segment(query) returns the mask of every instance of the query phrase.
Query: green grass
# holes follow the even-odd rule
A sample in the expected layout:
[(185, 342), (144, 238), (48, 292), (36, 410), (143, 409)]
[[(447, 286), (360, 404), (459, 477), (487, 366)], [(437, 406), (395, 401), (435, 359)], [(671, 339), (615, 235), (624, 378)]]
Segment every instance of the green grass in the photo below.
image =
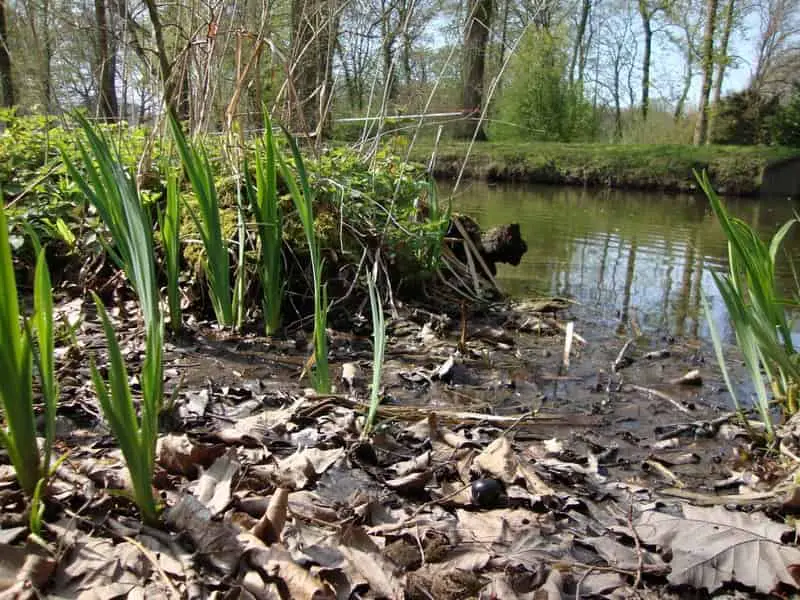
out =
[[(55, 379), (53, 356), (53, 302), (49, 276), (43, 250), (39, 251), (35, 275), (34, 294), (34, 315), (32, 322), (39, 348), (35, 349), (33, 343), (34, 336), (29, 323), (23, 324), (20, 312), (5, 211), (0, 205), (0, 348), (0, 405), (2, 409), (3, 425), (0, 429), (0, 443), (6, 448), (20, 485), (27, 496), (33, 497), (39, 483), (48, 473), (51, 449), (54, 434), (57, 387)], [(46, 435), (44, 457), (40, 456), (34, 412), (33, 377), (34, 359), (39, 370), (43, 397), (45, 401)]]
[(322, 258), (320, 241), (315, 228), (314, 208), (315, 198), (301, 154), (295, 139), (287, 132), (285, 132), (291, 147), (292, 155), (297, 173), (297, 179), (280, 151), (276, 154), (277, 162), (282, 177), (288, 188), (303, 228), (308, 246), (312, 270), (312, 281), (314, 308), (314, 369), (312, 377), (314, 389), (320, 393), (330, 393), (331, 387), (328, 360), (327, 324), (328, 308), (327, 290), (323, 277), (324, 262)]
[[(756, 146), (693, 146), (673, 144), (604, 144), (537, 142), (484, 142), (474, 144), (464, 175), (475, 178), (490, 178), (547, 183), (577, 183), (595, 185), (688, 191), (698, 189), (692, 171), (707, 170), (712, 184), (721, 193), (751, 194), (758, 191), (764, 167), (774, 162), (800, 156), (800, 149)], [(437, 175), (457, 176), (468, 147), (468, 142), (441, 141), (437, 151)], [(413, 147), (411, 159), (426, 163), (432, 151), (432, 143), (423, 138)]]
[(202, 264), (208, 280), (210, 298), (219, 325), (229, 327), (234, 325), (234, 305), (231, 287), (231, 273), (228, 246), (222, 228), (220, 206), (215, 179), (215, 174), (211, 166), (208, 155), (204, 149), (189, 142), (176, 118), (170, 114), (169, 119), (170, 127), (181, 160), (198, 202), (198, 211), (188, 204), (187, 208), (200, 234), (206, 254)]
[[(94, 296), (108, 345), (110, 363), (108, 384), (103, 378), (92, 360), (91, 371), (95, 390), (104, 415), (119, 444), (130, 473), (135, 501), (145, 522), (155, 524), (159, 519), (152, 487), (159, 414), (163, 398), (163, 346), (164, 322), (156, 271), (152, 222), (142, 202), (132, 176), (106, 136), (82, 117), (77, 117), (89, 144), (78, 143), (83, 158), (80, 170), (65, 152), (64, 159), (71, 177), (95, 206), (112, 235), (113, 245), (110, 250), (136, 292), (145, 322), (145, 357), (141, 375), (142, 400), (140, 418), (137, 414), (129, 386), (127, 370), (114, 331), (102, 302)], [(170, 200), (174, 205), (177, 201), (174, 181)]]
[(372, 430), (377, 415), (377, 411), (381, 401), (380, 388), (385, 351), (387, 340), (384, 313), (379, 290), (377, 286), (378, 264), (376, 260), (374, 273), (367, 272), (366, 276), (367, 280), (370, 302), (373, 331), (373, 352), (372, 381), (370, 393), (370, 405), (363, 432), (363, 437), (368, 436)]
[[(283, 218), (277, 186), (277, 175), (276, 158), (278, 151), (272, 132), (269, 116), (265, 114), (265, 132), (263, 138), (255, 146), (255, 186), (248, 176), (246, 180), (246, 189), (251, 211), (255, 215), (260, 246), (258, 271), (263, 291), (262, 305), (265, 323), (265, 335), (274, 335), (281, 327), (281, 311), (283, 296), (286, 285), (282, 265), (283, 231)], [(250, 172), (245, 162), (245, 173)]]

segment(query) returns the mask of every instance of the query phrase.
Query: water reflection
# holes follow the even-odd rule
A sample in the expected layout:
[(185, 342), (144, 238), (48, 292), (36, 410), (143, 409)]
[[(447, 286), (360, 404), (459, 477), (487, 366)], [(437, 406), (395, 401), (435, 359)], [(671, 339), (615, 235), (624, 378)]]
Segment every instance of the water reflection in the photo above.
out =
[[(698, 196), (543, 186), (491, 186), (475, 182), (460, 190), (454, 201), (454, 209), (471, 215), (484, 227), (517, 221), (530, 249), (519, 267), (500, 266), (498, 276), (505, 290), (515, 295), (552, 294), (574, 297), (593, 318), (624, 333), (634, 324), (645, 333), (708, 338), (708, 328), (702, 313), (702, 292), (709, 298), (716, 323), (730, 342), (732, 336), (721, 300), (710, 273), (727, 268), (727, 244), (705, 198)], [(787, 200), (728, 199), (727, 205), (734, 214), (757, 228), (766, 239), (793, 215), (793, 204)], [(778, 276), (780, 285), (789, 292), (793, 278), (787, 260), (782, 260)], [(800, 238), (795, 231), (787, 240), (786, 250), (794, 256), (800, 249)]]

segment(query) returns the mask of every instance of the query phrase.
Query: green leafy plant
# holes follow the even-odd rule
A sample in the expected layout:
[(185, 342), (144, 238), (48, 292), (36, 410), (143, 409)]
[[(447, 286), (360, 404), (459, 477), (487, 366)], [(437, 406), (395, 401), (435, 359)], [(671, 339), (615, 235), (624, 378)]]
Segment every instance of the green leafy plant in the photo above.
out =
[(367, 436), (373, 428), (381, 398), (380, 393), (380, 387), (386, 344), (386, 334), (384, 313), (379, 291), (376, 284), (378, 264), (376, 260), (374, 273), (367, 272), (367, 281), (370, 299), (371, 312), (373, 329), (373, 364), (369, 411), (366, 420), (363, 435)]
[(195, 211), (191, 206), (187, 205), (191, 216), (200, 234), (206, 253), (203, 265), (209, 284), (209, 294), (218, 323), (225, 328), (234, 325), (234, 310), (230, 276), (230, 262), (227, 245), (222, 230), (219, 201), (213, 172), (206, 151), (190, 144), (176, 118), (170, 114), (169, 119), (170, 127), (181, 160), (198, 202), (199, 211)]
[[(272, 132), (269, 116), (265, 114), (265, 131), (263, 139), (256, 143), (255, 162), (255, 187), (247, 177), (247, 193), (251, 209), (256, 219), (260, 244), (259, 273), (263, 290), (263, 311), (267, 336), (275, 334), (280, 327), (282, 299), (285, 286), (282, 265), (282, 214), (277, 187), (276, 155), (278, 151)], [(246, 165), (245, 171), (249, 172)]]
[(181, 211), (177, 176), (173, 173), (169, 173), (167, 182), (166, 204), (164, 210), (159, 213), (159, 226), (161, 231), (166, 267), (168, 304), (170, 319), (170, 326), (173, 332), (178, 332), (182, 325), (182, 316), (179, 284), (181, 252), (180, 239), (180, 227)]
[[(55, 427), (57, 392), (53, 362), (53, 302), (49, 276), (43, 249), (38, 252), (35, 277), (33, 325), (39, 346), (38, 354), (33, 348), (31, 327), (27, 323), (22, 327), (5, 211), (0, 206), (0, 344), (3, 350), (0, 354), (0, 405), (5, 422), (0, 430), (0, 443), (6, 447), (20, 485), (26, 494), (33, 497), (38, 484), (48, 472)], [(37, 363), (45, 406), (45, 444), (44, 457), (40, 457), (35, 422), (32, 370), (35, 355)]]
[(85, 176), (66, 154), (64, 159), (70, 174), (97, 209), (112, 236), (113, 244), (109, 252), (126, 274), (138, 297), (145, 324), (145, 357), (141, 377), (142, 397), (141, 420), (137, 416), (129, 387), (126, 367), (111, 323), (101, 301), (95, 296), (95, 303), (102, 322), (109, 350), (110, 367), (108, 385), (103, 379), (93, 361), (91, 367), (93, 382), (102, 410), (120, 446), (131, 476), (135, 500), (145, 522), (154, 523), (158, 518), (151, 485), (158, 427), (158, 420), (163, 398), (163, 337), (164, 327), (155, 264), (152, 224), (138, 193), (132, 177), (102, 131), (96, 129), (83, 118), (77, 116), (88, 142), (88, 147), (79, 142)]
[(148, 334), (146, 341), (146, 350), (141, 379), (142, 385), (141, 417), (137, 416), (128, 381), (128, 373), (113, 326), (100, 299), (94, 294), (94, 301), (101, 319), (109, 353), (108, 382), (104, 380), (93, 359), (91, 365), (92, 379), (102, 410), (119, 444), (129, 471), (133, 488), (134, 499), (141, 513), (143, 521), (149, 524), (157, 524), (159, 514), (152, 487), (152, 483), (158, 427), (158, 421), (162, 400), (162, 328), (157, 328)]
[[(729, 271), (726, 275), (712, 274), (726, 306), (747, 371), (756, 393), (756, 408), (770, 438), (774, 436), (769, 396), (765, 380), (770, 384), (775, 398), (785, 413), (792, 414), (798, 410), (797, 388), (800, 383), (800, 365), (792, 340), (792, 330), (785, 311), (785, 301), (777, 289), (775, 275), (777, 255), (786, 236), (799, 219), (791, 219), (774, 234), (768, 246), (751, 227), (742, 221), (730, 216), (704, 173), (698, 179), (728, 240)], [(740, 404), (728, 376), (719, 338), (712, 326), (716, 352), (728, 385), (738, 409)]]
[(286, 135), (289, 141), (299, 181), (299, 185), (281, 152), (277, 154), (278, 164), (283, 178), (288, 188), (302, 224), (308, 246), (312, 269), (314, 308), (314, 355), (315, 367), (312, 377), (314, 389), (321, 393), (330, 393), (331, 386), (327, 353), (328, 349), (326, 328), (328, 308), (327, 292), (323, 282), (323, 263), (320, 244), (315, 231), (315, 223), (313, 210), (314, 196), (303, 161), (302, 157), (296, 142), (287, 131)]

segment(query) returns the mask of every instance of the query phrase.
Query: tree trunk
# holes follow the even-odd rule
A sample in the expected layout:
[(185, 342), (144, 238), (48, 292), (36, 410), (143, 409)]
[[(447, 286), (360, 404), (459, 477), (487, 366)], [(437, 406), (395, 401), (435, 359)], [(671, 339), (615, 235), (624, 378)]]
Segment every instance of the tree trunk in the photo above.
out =
[(735, 9), (735, 0), (728, 0), (725, 10), (725, 19), (720, 46), (716, 54), (718, 58), (712, 90), (711, 110), (708, 118), (707, 139), (710, 141), (713, 135), (713, 128), (716, 115), (721, 97), (721, 91), (728, 59), (728, 47), (733, 25)]
[(469, 0), (469, 10), (465, 32), (464, 46), (463, 101), (464, 121), (458, 132), (459, 138), (470, 139), (475, 135), (476, 140), (487, 140), (483, 125), (478, 122), (484, 102), (483, 92), (486, 52), (489, 31), (491, 26), (492, 8), (492, 0)]
[[(592, 5), (590, 0), (583, 0), (582, 3), (580, 16), (570, 64), (569, 77), (569, 82), (571, 86), (575, 81), (575, 71), (579, 61), (579, 56), (582, 52), (581, 50), (584, 40), (587, 25)], [(583, 69), (579, 68), (579, 80), (582, 80)]]
[(10, 54), (8, 53), (7, 38), (7, 28), (5, 6), (5, 0), (0, 0), (0, 84), (2, 95), (2, 105), (9, 108), (15, 104), (15, 96), (13, 84)]
[(164, 100), (168, 107), (180, 119), (185, 119), (189, 116), (188, 112), (189, 106), (179, 97), (180, 83), (172, 74), (173, 66), (167, 54), (162, 24), (155, 0), (144, 0), (152, 27), (159, 67), (161, 81), (164, 91)]
[(118, 119), (118, 106), (115, 85), (115, 54), (112, 50), (110, 41), (106, 0), (95, 0), (95, 11), (97, 30), (97, 59), (98, 63), (97, 74), (98, 106), (100, 116), (107, 122), (112, 122)]
[(706, 9), (706, 20), (704, 32), (702, 53), (701, 57), (703, 78), (698, 110), (698, 115), (694, 135), (694, 145), (701, 145), (707, 143), (708, 115), (708, 105), (714, 66), (714, 35), (718, 0), (707, 0)]
[(305, 133), (320, 140), (329, 135), (331, 122), (329, 107), (332, 91), (332, 60), (338, 28), (338, 17), (336, 7), (336, 0), (292, 0), (291, 12), (292, 24), (292, 61), (290, 65), (290, 74), (293, 95), (290, 102), (290, 120), (294, 129)]
[(640, 15), (642, 22), (644, 37), (644, 50), (642, 66), (641, 112), (643, 120), (647, 120), (649, 108), (650, 67), (651, 59), (652, 35), (652, 14), (648, 9), (645, 0), (639, 0), (638, 5)]

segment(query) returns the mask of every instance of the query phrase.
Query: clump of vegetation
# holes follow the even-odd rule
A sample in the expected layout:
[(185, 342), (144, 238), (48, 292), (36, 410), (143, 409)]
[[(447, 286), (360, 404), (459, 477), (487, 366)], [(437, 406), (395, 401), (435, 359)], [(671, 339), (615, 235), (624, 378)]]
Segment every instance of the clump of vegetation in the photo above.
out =
[(144, 521), (153, 524), (159, 519), (152, 487), (159, 416), (163, 398), (163, 319), (155, 262), (155, 247), (152, 232), (152, 222), (144, 207), (131, 175), (122, 165), (122, 161), (107, 138), (90, 125), (88, 121), (79, 117), (79, 122), (88, 141), (88, 146), (78, 143), (83, 160), (80, 168), (65, 155), (65, 162), (71, 175), (100, 214), (112, 237), (113, 246), (108, 249), (136, 292), (145, 322), (145, 358), (141, 376), (142, 394), (141, 414), (138, 418), (129, 385), (127, 369), (113, 328), (102, 301), (95, 295), (94, 300), (102, 321), (109, 352), (110, 365), (108, 384), (103, 378), (93, 360), (91, 367), (93, 383), (104, 415), (119, 443), (130, 473), (135, 500)]
[[(709, 182), (704, 173), (698, 179), (728, 240), (729, 272), (723, 275), (713, 273), (714, 279), (726, 306), (745, 365), (756, 394), (755, 405), (770, 442), (774, 437), (773, 417), (771, 405), (773, 400), (786, 416), (798, 411), (798, 387), (800, 383), (800, 361), (792, 340), (792, 328), (786, 312), (787, 301), (778, 291), (775, 278), (776, 264), (783, 241), (790, 230), (800, 219), (791, 219), (777, 231), (767, 246), (752, 228), (744, 222), (731, 216)], [(742, 411), (742, 404), (730, 379), (719, 336), (714, 326), (710, 310), (706, 307), (717, 357), (737, 409)], [(771, 387), (772, 395), (768, 393), (767, 384)]]
[[(48, 475), (55, 428), (56, 407), (58, 390), (55, 375), (53, 352), (53, 304), (49, 273), (43, 249), (39, 251), (36, 266), (34, 296), (34, 314), (32, 320), (23, 322), (19, 307), (18, 291), (15, 279), (5, 211), (0, 206), (0, 346), (4, 349), (0, 353), (0, 407), (5, 420), (0, 432), (0, 442), (7, 450), (21, 488), (29, 497), (33, 497), (40, 483)], [(38, 371), (45, 408), (45, 437), (44, 454), (40, 456), (34, 410), (33, 373), (34, 362)]]

